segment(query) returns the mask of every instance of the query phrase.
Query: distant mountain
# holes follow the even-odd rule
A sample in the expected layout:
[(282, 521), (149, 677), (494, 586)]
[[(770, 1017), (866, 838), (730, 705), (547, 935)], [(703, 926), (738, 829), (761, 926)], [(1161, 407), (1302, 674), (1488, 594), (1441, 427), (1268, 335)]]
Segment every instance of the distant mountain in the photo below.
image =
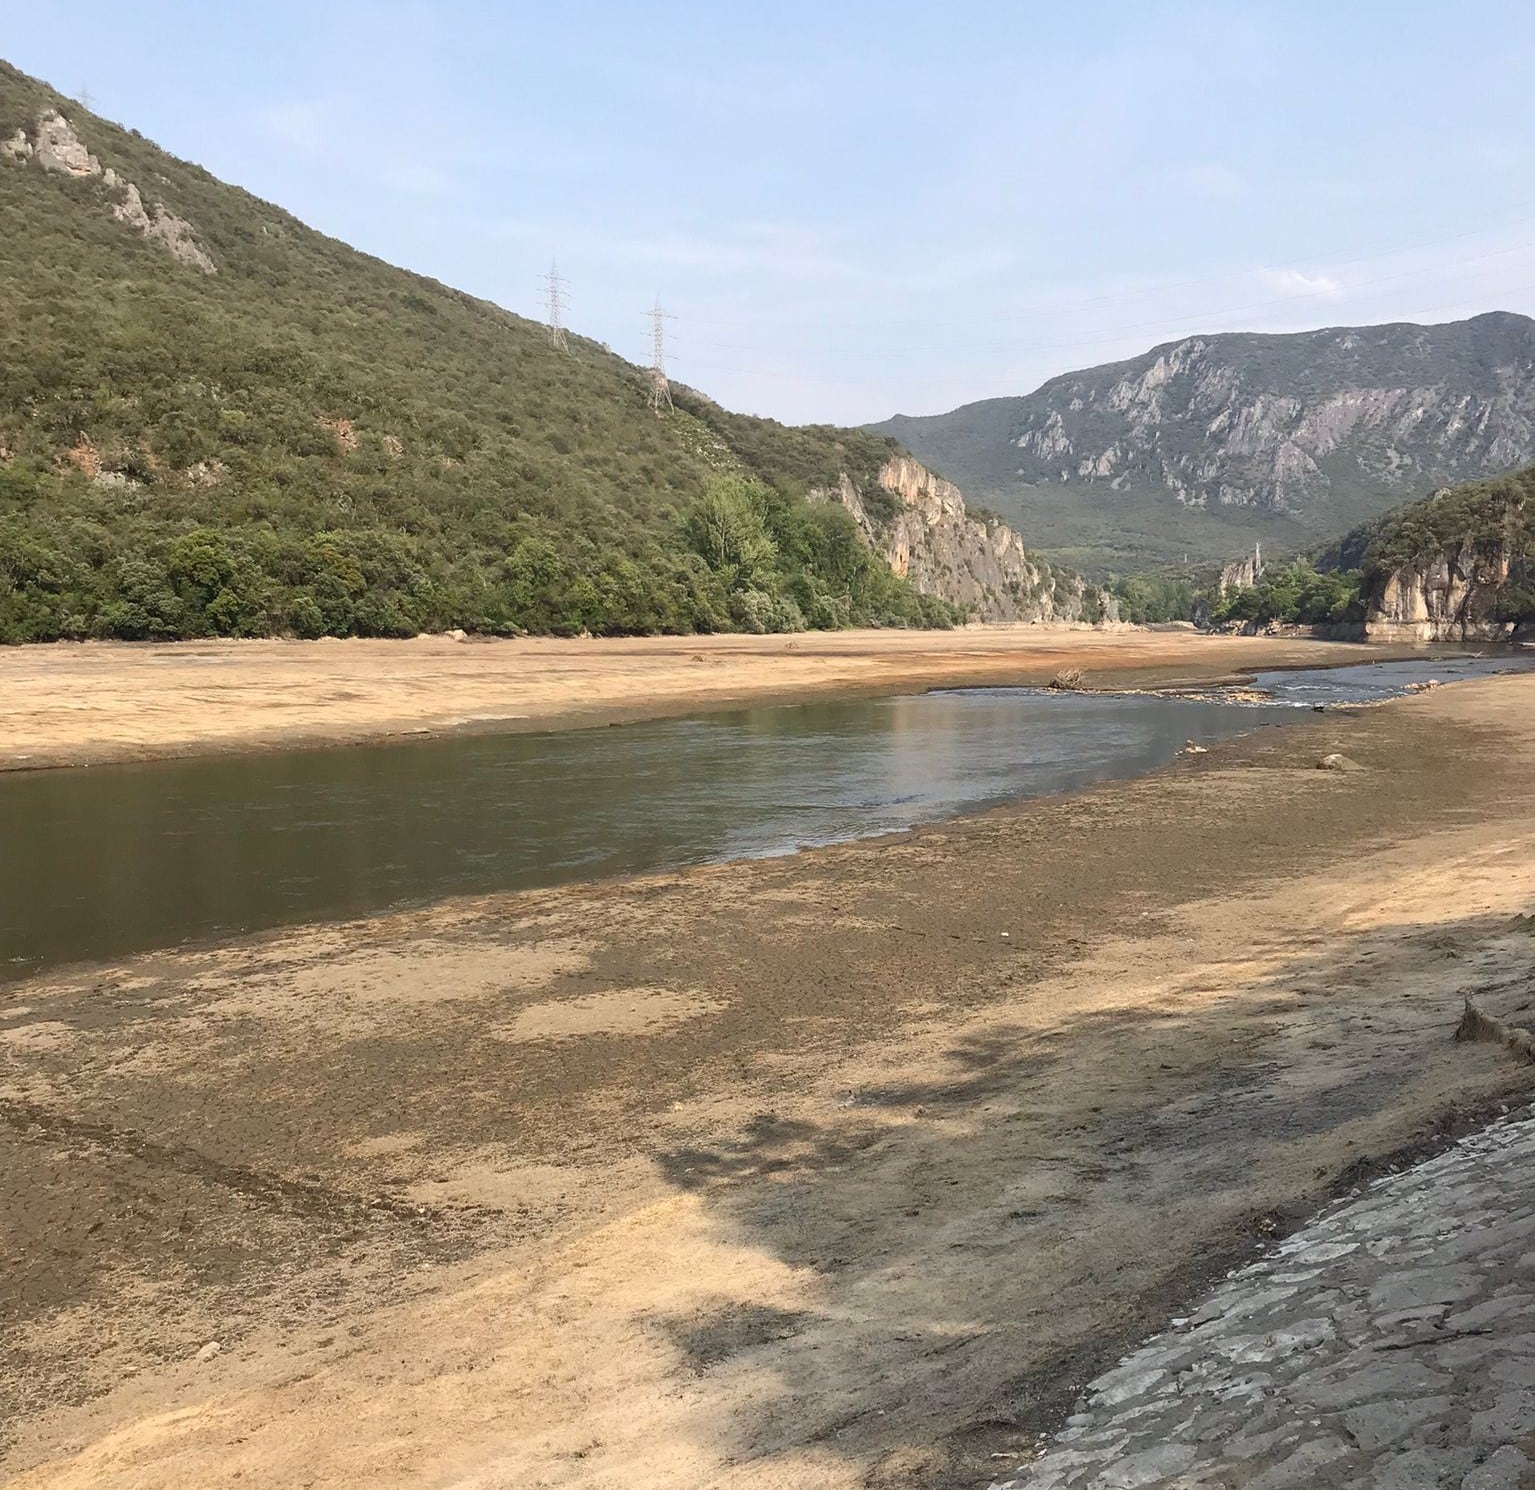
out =
[(1227, 559), (1261, 540), (1272, 548), (1313, 546), (1433, 485), (1487, 476), (1535, 460), (1535, 320), (1502, 311), (1442, 325), (1393, 324), (1278, 335), (1240, 333), (1192, 337), (1155, 348), (1141, 357), (1055, 378), (1027, 397), (997, 398), (931, 417), (899, 416), (869, 427), (898, 439), (923, 460), (1026, 529), (1039, 547), (1093, 573), (1182, 560)]
[(0, 64), (0, 641), (287, 634), (407, 635), (423, 629), (616, 633), (944, 623), (966, 612), (994, 619), (1095, 617), (1104, 602), (1076, 578), (1034, 562), (1001, 524), (972, 519), (955, 489), (935, 481), (886, 436), (824, 426), (797, 429), (732, 413), (684, 388), (664, 419), (648, 408), (649, 374), (586, 338), (555, 346), (543, 326), (349, 248)]

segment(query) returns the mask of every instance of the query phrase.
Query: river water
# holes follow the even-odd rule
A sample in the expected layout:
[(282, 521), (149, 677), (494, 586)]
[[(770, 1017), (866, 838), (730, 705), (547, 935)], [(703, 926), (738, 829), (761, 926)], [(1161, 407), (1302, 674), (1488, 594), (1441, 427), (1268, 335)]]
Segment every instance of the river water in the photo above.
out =
[(992, 688), (879, 699), (756, 708), (670, 721), (544, 734), (462, 737), (361, 747), (17, 773), (0, 778), (0, 979), (48, 967), (299, 922), (343, 918), (450, 895), (526, 889), (576, 880), (753, 856), (879, 834), (1004, 802), (1142, 774), (1170, 761), (1187, 739), (1206, 744), (1304, 716), (1311, 704), (1361, 702), (1392, 695), (1429, 676), (1448, 680), (1535, 664), (1508, 657), (1470, 661), (1428, 660), (1260, 675), (1270, 704)]

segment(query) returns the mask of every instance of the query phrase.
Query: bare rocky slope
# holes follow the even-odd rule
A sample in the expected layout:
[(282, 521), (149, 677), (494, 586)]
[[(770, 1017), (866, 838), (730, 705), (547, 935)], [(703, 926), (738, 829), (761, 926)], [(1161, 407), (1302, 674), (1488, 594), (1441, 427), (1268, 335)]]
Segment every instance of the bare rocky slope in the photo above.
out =
[(921, 458), (1026, 526), (1039, 546), (1099, 572), (1183, 557), (1222, 559), (1258, 540), (1298, 548), (1352, 527), (1427, 487), (1493, 475), (1535, 459), (1535, 320), (1501, 311), (1442, 325), (1397, 324), (1335, 328), (1291, 335), (1227, 334), (1192, 337), (1155, 348), (1140, 357), (1058, 377), (1026, 397), (993, 399), (933, 417), (896, 417), (871, 427), (899, 439)]
[(844, 472), (833, 489), (811, 493), (815, 499), (837, 501), (851, 514), (866, 542), (885, 559), (894, 573), (909, 578), (921, 593), (941, 596), (983, 618), (995, 621), (1096, 621), (1117, 617), (1115, 597), (1025, 551), (1020, 535), (998, 520), (970, 515), (958, 486), (936, 475), (909, 454), (896, 453), (879, 470), (876, 491), (861, 490)]

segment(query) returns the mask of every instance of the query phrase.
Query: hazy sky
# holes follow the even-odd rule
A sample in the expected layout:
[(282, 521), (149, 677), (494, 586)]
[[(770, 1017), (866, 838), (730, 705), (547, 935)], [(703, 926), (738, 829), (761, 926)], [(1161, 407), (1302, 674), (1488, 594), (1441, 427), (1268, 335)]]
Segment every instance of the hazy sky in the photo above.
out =
[(792, 420), (860, 421), (1029, 390), (1047, 377), (1194, 332), (1456, 317), (1495, 307), (1535, 312), (1535, 10), (1527, 3), (1175, 3), (971, 3), (550, 0), (533, 4), (171, 3), (73, 0), (67, 5), (4, 6), (0, 55), (109, 116), (354, 245), (536, 317), (551, 256), (569, 280), (570, 325), (640, 362), (649, 361), (648, 307), (659, 293), (668, 311), (672, 374), (739, 408)]

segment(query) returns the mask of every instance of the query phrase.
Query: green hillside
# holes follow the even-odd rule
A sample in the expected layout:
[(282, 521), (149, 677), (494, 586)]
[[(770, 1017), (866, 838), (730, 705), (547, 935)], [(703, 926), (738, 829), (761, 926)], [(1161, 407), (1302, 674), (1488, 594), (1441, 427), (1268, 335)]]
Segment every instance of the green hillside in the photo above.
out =
[[(685, 392), (675, 414), (659, 420), (647, 409), (647, 375), (595, 343), (572, 336), (568, 353), (550, 346), (542, 326), (353, 250), (101, 119), (0, 62), (0, 641), (284, 634), (402, 635), (435, 628), (612, 633), (870, 624), (947, 624), (954, 608), (918, 593), (871, 554), (842, 508), (805, 501), (806, 489), (876, 472), (894, 443), (868, 431), (792, 428), (729, 414)], [(44, 164), (38, 118), (58, 109), (95, 160), (76, 171)]]

